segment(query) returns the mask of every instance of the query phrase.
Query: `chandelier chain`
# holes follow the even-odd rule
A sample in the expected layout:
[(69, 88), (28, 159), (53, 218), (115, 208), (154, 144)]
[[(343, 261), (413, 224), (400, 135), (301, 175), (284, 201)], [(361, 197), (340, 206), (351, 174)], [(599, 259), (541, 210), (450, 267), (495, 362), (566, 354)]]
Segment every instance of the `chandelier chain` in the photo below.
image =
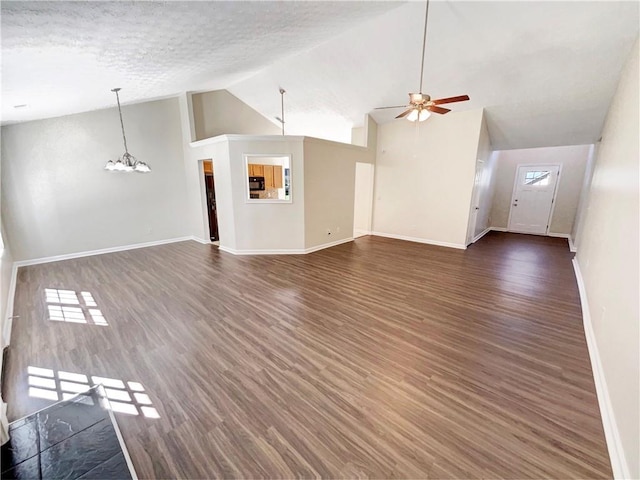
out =
[(125, 132), (122, 115), (118, 92), (119, 92), (120, 88), (116, 88), (111, 91), (115, 92), (117, 100), (118, 109), (119, 111), (119, 115), (121, 126), (125, 151), (126, 154), (129, 155), (128, 152), (126, 137)]

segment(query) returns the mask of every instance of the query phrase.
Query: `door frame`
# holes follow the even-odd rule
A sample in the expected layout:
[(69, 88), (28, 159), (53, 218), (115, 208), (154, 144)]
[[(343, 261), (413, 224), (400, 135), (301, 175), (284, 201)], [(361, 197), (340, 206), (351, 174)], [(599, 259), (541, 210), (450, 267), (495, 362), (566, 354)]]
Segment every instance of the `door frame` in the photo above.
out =
[(548, 236), (555, 208), (558, 188), (562, 174), (562, 163), (557, 164), (553, 163), (547, 163), (535, 164), (525, 163), (516, 165), (515, 173), (513, 183), (512, 193), (510, 201), (510, 206), (507, 224), (507, 232), (522, 233), (524, 232), (516, 232), (510, 229), (511, 220), (512, 216), (516, 191), (518, 184), (518, 172), (521, 167), (539, 168), (550, 167), (558, 167), (558, 173), (553, 193), (551, 206), (547, 220), (547, 226), (544, 235)]
[[(209, 220), (208, 203), (204, 171), (204, 162), (207, 161), (214, 163), (213, 158), (206, 158), (197, 160), (197, 171), (198, 181), (200, 188), (200, 197), (202, 228), (203, 239), (198, 238), (199, 243), (210, 244), (214, 243), (210, 239), (210, 229)], [(220, 236), (220, 227), (218, 224), (218, 236)], [(215, 182), (215, 174), (214, 176), (214, 184)]]
[[(474, 176), (471, 199), (468, 222), (467, 228), (466, 243), (467, 246), (475, 242), (475, 230), (477, 223), (477, 219), (479, 211), (479, 205), (481, 202), (478, 185), (484, 180), (485, 173), (485, 160), (477, 158), (474, 167)], [(476, 181), (479, 164), (482, 166), (482, 170), (480, 180), (477, 186)], [(476, 203), (478, 203), (478, 208), (476, 209)]]
[[(353, 230), (353, 237), (357, 238), (361, 236), (370, 235), (372, 230), (373, 208), (373, 204), (375, 181), (375, 164), (367, 162), (355, 162), (355, 179), (357, 183), (357, 174), (358, 164), (367, 165), (368, 172), (370, 173), (370, 178), (367, 184), (368, 189), (367, 194), (366, 203), (368, 207), (367, 222), (366, 230), (358, 230), (357, 235), (356, 233), (355, 224)], [(354, 186), (354, 214), (356, 209), (357, 197), (357, 193), (355, 189), (355, 183)], [(355, 222), (355, 213), (354, 215), (354, 224)]]
[[(219, 231), (217, 213), (217, 201), (215, 198), (215, 174), (212, 167), (211, 173), (204, 171), (206, 203), (209, 232), (209, 240), (212, 242), (219, 242), (220, 238)], [(209, 184), (209, 176), (210, 178), (211, 189), (213, 192), (213, 201), (216, 206), (212, 209)], [(212, 220), (215, 226), (215, 236), (213, 235), (212, 228)], [(203, 165), (204, 168), (205, 162), (210, 162), (213, 168), (213, 162), (204, 160)]]

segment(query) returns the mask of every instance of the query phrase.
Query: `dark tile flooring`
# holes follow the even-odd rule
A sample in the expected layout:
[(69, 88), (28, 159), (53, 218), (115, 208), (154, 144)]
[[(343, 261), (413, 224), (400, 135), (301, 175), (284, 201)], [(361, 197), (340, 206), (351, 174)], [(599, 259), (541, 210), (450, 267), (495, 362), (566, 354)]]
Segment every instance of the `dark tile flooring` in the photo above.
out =
[(100, 387), (96, 387), (71, 399), (59, 402), (45, 409), (10, 424), (10, 441), (2, 446), (1, 479), (132, 479), (131, 474), (109, 413), (104, 407)]

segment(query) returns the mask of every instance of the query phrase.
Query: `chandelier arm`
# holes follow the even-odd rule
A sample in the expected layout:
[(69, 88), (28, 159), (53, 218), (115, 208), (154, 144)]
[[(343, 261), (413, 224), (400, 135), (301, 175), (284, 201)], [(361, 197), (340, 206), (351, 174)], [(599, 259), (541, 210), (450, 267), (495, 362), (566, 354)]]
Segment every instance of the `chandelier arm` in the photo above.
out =
[(421, 94), (423, 85), (423, 78), (425, 58), (425, 54), (427, 34), (428, 15), (429, 11), (429, 0), (427, 0), (426, 3), (425, 21), (423, 37), (422, 55), (421, 60), (421, 67), (420, 80), (419, 91)]

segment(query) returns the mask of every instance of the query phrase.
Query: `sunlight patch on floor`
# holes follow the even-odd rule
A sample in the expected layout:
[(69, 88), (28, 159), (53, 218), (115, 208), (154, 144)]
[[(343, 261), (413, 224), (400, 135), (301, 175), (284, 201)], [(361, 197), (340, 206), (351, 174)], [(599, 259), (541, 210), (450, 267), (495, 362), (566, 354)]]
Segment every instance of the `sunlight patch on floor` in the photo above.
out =
[(78, 292), (71, 290), (52, 288), (45, 288), (45, 296), (49, 318), (52, 321), (72, 323), (91, 324), (101, 326), (109, 326), (102, 312), (97, 308), (97, 304), (91, 293), (86, 291)]
[(51, 369), (29, 366), (27, 370), (28, 378), (28, 394), (32, 397), (56, 401), (69, 399), (80, 393), (84, 392), (96, 385), (103, 385), (105, 394), (108, 400), (109, 406), (114, 412), (136, 415), (141, 415), (147, 418), (160, 418), (158, 411), (153, 407), (151, 399), (140, 382), (126, 381), (118, 379), (63, 371), (55, 371)]

